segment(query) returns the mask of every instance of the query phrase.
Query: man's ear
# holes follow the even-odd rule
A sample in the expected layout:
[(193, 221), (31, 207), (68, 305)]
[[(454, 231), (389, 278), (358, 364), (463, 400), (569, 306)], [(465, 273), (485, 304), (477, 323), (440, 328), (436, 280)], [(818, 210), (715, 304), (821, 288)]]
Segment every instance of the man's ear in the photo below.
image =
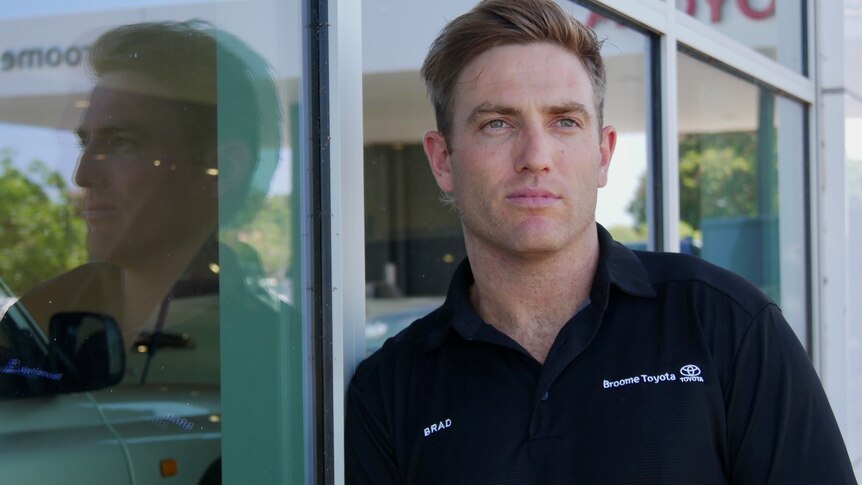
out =
[(600, 144), (600, 161), (598, 183), (598, 187), (603, 187), (607, 184), (608, 178), (608, 172), (615, 147), (617, 137), (617, 133), (614, 127), (609, 125), (604, 127), (602, 130)]
[(450, 162), (450, 152), (445, 137), (440, 133), (433, 130), (429, 130), (424, 134), (423, 144), (432, 172), (441, 191), (448, 194), (454, 191), (454, 182)]

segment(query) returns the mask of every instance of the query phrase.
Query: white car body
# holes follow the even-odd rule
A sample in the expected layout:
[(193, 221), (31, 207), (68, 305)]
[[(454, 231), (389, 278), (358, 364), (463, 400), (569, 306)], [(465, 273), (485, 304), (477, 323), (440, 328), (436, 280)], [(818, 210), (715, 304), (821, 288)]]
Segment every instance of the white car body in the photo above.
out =
[[(220, 467), (221, 418), (218, 384), (178, 383), (139, 383), (127, 377), (122, 383), (96, 391), (46, 394), (26, 397), (0, 396), (0, 468), (3, 472), (2, 482), (12, 484), (93, 484), (102, 483), (143, 485), (167, 483), (198, 484), (211, 468)], [(0, 346), (32, 345), (26, 352), (47, 352), (48, 340), (42, 330), (13, 306), (15, 299), (7, 291), (0, 299), (0, 317), (5, 319), (4, 324), (17, 326), (15, 342), (6, 337), (6, 327), (0, 328)], [(16, 366), (8, 356), (0, 359), (0, 373), (10, 369), (6, 375), (21, 368), (33, 373), (22, 365)], [(176, 465), (176, 474), (163, 477), (162, 462), (172, 460)], [(163, 352), (167, 358), (173, 352), (186, 352), (186, 349), (168, 349)], [(158, 366), (158, 354), (152, 361)]]

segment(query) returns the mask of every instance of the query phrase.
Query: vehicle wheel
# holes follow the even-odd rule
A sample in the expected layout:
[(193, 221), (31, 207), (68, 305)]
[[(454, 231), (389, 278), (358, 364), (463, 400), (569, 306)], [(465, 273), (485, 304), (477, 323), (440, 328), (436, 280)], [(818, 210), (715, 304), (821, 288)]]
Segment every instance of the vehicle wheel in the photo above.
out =
[(219, 458), (207, 469), (199, 482), (199, 485), (221, 485), (222, 482), (221, 477), (221, 459)]

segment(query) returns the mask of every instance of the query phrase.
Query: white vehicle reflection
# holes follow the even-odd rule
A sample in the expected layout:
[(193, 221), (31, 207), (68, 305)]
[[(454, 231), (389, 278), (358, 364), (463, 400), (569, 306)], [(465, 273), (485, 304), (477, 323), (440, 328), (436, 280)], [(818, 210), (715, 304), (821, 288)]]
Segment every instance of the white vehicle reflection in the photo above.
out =
[[(90, 353), (90, 337), (99, 332), (83, 336), (77, 354), (58, 357), (56, 329), (52, 323), (51, 340), (28, 316), (25, 308), (15, 305), (16, 299), (0, 280), (0, 369), (15, 361), (14, 368), (37, 371), (0, 373), (0, 450), (0, 468), (3, 472), (3, 483), (26, 484), (62, 483), (67, 484), (160, 484), (170, 477), (170, 483), (220, 483), (221, 412), (218, 386), (195, 384), (139, 384), (130, 379), (118, 384), (124, 372), (107, 360), (79, 358), (83, 349)], [(102, 385), (101, 377), (82, 375), (68, 381), (77, 372), (83, 374), (85, 368), (96, 375), (115, 375), (107, 386)], [(62, 375), (58, 381), (45, 376)], [(104, 327), (110, 341), (110, 327)]]

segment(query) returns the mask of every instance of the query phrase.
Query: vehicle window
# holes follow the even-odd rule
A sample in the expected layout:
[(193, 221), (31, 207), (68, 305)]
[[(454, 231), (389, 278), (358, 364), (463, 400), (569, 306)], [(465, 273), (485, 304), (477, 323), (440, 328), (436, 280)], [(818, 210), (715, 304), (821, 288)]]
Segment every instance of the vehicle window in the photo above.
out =
[(5, 295), (0, 302), (0, 400), (18, 398), (36, 394), (47, 389), (51, 382), (59, 382), (63, 373), (56, 373), (48, 366), (47, 351), (43, 337), (28, 318), (19, 308), (14, 306), (15, 300), (0, 280), (0, 293)]
[(21, 354), (16, 344), (14, 335), (17, 330), (13, 326), (11, 319), (4, 315), (0, 323), (0, 395), (7, 396), (17, 396), (26, 393), (26, 382), (18, 375), (13, 372), (20, 366)]

